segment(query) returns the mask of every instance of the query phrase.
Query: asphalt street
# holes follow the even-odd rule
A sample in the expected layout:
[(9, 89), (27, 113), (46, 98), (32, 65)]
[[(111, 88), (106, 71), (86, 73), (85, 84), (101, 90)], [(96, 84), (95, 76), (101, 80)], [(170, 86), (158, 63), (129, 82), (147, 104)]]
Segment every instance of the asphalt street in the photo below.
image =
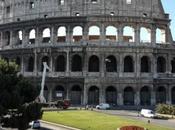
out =
[(147, 123), (149, 119), (150, 121), (150, 123), (153, 124), (161, 126), (164, 126), (168, 128), (173, 128), (175, 130), (175, 119), (168, 119), (170, 120), (162, 119), (154, 119), (146, 118), (139, 116), (137, 115), (139, 115), (138, 112), (134, 111), (117, 110), (116, 110), (96, 110), (96, 111), (112, 115), (114, 115), (127, 118), (128, 119), (132, 119), (142, 121)]

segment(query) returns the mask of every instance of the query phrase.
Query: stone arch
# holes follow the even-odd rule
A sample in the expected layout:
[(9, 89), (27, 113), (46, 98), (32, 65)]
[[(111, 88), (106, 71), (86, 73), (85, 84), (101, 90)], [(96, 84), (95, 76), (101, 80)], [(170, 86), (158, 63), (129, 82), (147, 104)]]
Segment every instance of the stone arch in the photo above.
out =
[(88, 37), (89, 35), (89, 40), (93, 40), (91, 41), (95, 40), (99, 40), (100, 38), (100, 28), (97, 26), (90, 26), (89, 28)]
[(34, 58), (32, 56), (28, 58), (27, 67), (27, 72), (33, 72), (34, 70)]
[(106, 33), (105, 31), (106, 36), (106, 40), (114, 41), (118, 41), (118, 35), (117, 28), (113, 26), (107, 26), (106, 29)]
[(141, 72), (147, 73), (151, 71), (151, 67), (150, 58), (147, 56), (143, 56), (141, 59)]
[(148, 86), (145, 86), (141, 88), (140, 93), (140, 104), (146, 106), (147, 105), (151, 105), (151, 92)]
[(157, 58), (157, 72), (160, 73), (165, 73), (166, 71), (166, 61), (164, 57), (162, 56), (161, 56)]
[(126, 56), (124, 59), (124, 72), (134, 72), (134, 62), (131, 56)]
[(123, 97), (124, 101), (124, 105), (134, 105), (134, 91), (132, 87), (126, 87), (124, 90), (124, 99)]
[(166, 30), (162, 28), (157, 28), (156, 31), (156, 43), (160, 43), (161, 44), (166, 42)]
[(175, 104), (175, 87), (173, 87), (171, 91), (171, 94), (172, 104)]
[(151, 43), (151, 29), (150, 28), (142, 27), (140, 29), (140, 42), (143, 43)]
[(109, 56), (105, 59), (106, 67), (106, 71), (109, 72), (117, 72), (117, 62), (115, 56), (111, 55)]
[(78, 72), (82, 71), (82, 60), (81, 56), (80, 56), (76, 54), (76, 56), (75, 54), (72, 58), (72, 63), (71, 70), (74, 72)]
[(53, 93), (53, 98), (56, 102), (56, 100), (61, 100), (65, 99), (66, 92), (64, 87), (61, 85), (57, 85), (54, 90)]
[(159, 103), (166, 103), (166, 91), (165, 87), (161, 86), (159, 86), (156, 90), (156, 101), (157, 105)]
[(100, 63), (99, 62), (99, 58), (96, 56), (94, 55), (90, 57), (89, 60), (88, 71), (91, 72), (99, 72)]
[(36, 33), (35, 29), (31, 29), (29, 32), (29, 44), (35, 44), (36, 34)]
[(51, 41), (50, 42), (51, 38), (51, 32), (50, 28), (44, 28), (42, 32), (42, 42), (45, 43), (50, 43)]
[[(41, 71), (43, 71), (44, 65), (43, 67), (43, 62), (46, 62), (48, 66), (50, 65), (49, 62), (49, 57), (48, 56), (44, 56), (43, 58), (42, 56), (41, 63)], [(48, 70), (47, 69), (47, 71), (48, 71)]]
[(91, 86), (88, 91), (88, 104), (92, 105), (96, 105), (99, 104), (99, 88), (95, 86)]
[(123, 29), (123, 41), (126, 42), (135, 42), (135, 29), (131, 26), (125, 26)]
[(79, 42), (83, 37), (83, 28), (80, 26), (75, 26), (73, 29), (73, 42)]
[(58, 72), (65, 72), (66, 68), (66, 60), (64, 55), (59, 55), (56, 59), (55, 67), (55, 71)]
[(71, 95), (70, 93), (71, 97), (70, 100), (71, 98), (71, 104), (76, 105), (81, 105), (82, 97), (82, 90), (80, 86), (78, 85), (74, 85), (71, 89)]
[(106, 94), (106, 103), (112, 104), (113, 105), (117, 105), (117, 89), (115, 87), (111, 86), (110, 86), (108, 87), (107, 87), (105, 92)]
[(66, 34), (67, 36), (66, 31), (66, 27), (64, 26), (60, 26), (57, 31), (57, 42), (66, 42)]

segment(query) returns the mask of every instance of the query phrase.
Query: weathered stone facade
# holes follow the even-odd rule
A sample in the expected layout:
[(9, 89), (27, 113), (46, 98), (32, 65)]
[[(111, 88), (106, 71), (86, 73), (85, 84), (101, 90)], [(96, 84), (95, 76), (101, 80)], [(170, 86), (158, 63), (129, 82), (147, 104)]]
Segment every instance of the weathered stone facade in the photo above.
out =
[(9, 0), (0, 2), (1, 17), (0, 24), (0, 53), (1, 57), (7, 60), (15, 60), (20, 66), (21, 73), (30, 79), (36, 84), (40, 84), (42, 73), (42, 62), (46, 61), (51, 69), (47, 74), (45, 92), (47, 101), (53, 101), (62, 98), (66, 98), (71, 100), (73, 104), (97, 104), (102, 102), (106, 102), (120, 106), (150, 106), (162, 102), (175, 104), (175, 49), (169, 26), (170, 20), (168, 14), (165, 14), (160, 0), (70, 0)]

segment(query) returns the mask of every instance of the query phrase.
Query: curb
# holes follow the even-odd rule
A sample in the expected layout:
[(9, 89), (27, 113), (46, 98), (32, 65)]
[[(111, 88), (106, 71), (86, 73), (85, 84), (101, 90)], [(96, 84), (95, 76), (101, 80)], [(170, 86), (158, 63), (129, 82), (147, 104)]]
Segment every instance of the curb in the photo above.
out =
[(56, 126), (64, 128), (71, 130), (82, 130), (80, 129), (71, 127), (63, 125), (50, 122), (45, 121), (43, 120), (39, 120), (43, 123), (44, 123)]

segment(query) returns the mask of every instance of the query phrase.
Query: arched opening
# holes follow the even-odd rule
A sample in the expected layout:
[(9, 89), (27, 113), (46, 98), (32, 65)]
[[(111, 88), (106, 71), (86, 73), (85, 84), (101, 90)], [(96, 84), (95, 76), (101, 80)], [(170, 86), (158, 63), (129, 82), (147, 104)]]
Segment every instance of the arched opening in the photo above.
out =
[(51, 34), (50, 28), (46, 28), (43, 30), (42, 37), (42, 42), (45, 43), (50, 43), (51, 41), (50, 42)]
[(4, 45), (10, 45), (10, 32), (8, 31), (6, 31), (5, 34), (4, 38), (5, 36), (5, 42), (6, 44)]
[(166, 103), (166, 91), (165, 87), (158, 87), (156, 91), (156, 101), (157, 105), (159, 103)]
[(135, 32), (134, 28), (129, 26), (125, 26), (123, 29), (123, 41), (126, 42), (134, 42), (135, 40)]
[(33, 30), (30, 30), (29, 35), (29, 44), (35, 44), (36, 33), (35, 29), (31, 29)]
[(66, 68), (66, 60), (64, 56), (62, 55), (61, 55), (56, 58), (55, 71), (58, 72), (65, 72)]
[(109, 86), (108, 88), (107, 86), (106, 93), (106, 103), (112, 104), (113, 105), (117, 105), (117, 91), (115, 87), (111, 86)]
[(134, 105), (134, 91), (132, 87), (126, 87), (124, 90), (124, 105)]
[(140, 32), (140, 42), (143, 43), (151, 43), (151, 29), (143, 27), (141, 27)]
[(18, 32), (17, 30), (17, 44), (22, 44), (23, 37), (23, 33), (20, 29)]
[(159, 44), (166, 43), (166, 33), (165, 29), (157, 28), (156, 31), (156, 43), (161, 43)]
[(117, 72), (117, 62), (115, 57), (113, 56), (109, 56), (105, 59), (106, 67), (106, 71), (109, 72)]
[(175, 87), (173, 87), (171, 92), (172, 104), (175, 104)]
[(93, 86), (89, 88), (88, 95), (88, 104), (92, 105), (96, 105), (99, 104), (99, 88), (95, 87), (97, 86)]
[(99, 40), (100, 38), (100, 28), (97, 26), (93, 26), (89, 27), (89, 34), (88, 32), (89, 39), (90, 41)]
[(151, 96), (150, 89), (146, 86), (145, 86), (141, 89), (140, 94), (140, 104), (146, 106), (146, 105), (150, 105), (151, 103)]
[(172, 67), (171, 72), (174, 73), (175, 73), (175, 58), (173, 58), (171, 62), (171, 69)]
[(65, 99), (65, 90), (63, 86), (59, 85), (55, 87), (54, 96), (53, 94), (54, 98), (55, 102), (57, 100), (61, 100)]
[(46, 86), (44, 86), (44, 96), (46, 100), (47, 103), (48, 101), (48, 87)]
[(106, 29), (106, 40), (114, 41), (118, 41), (118, 37), (117, 28), (116, 28), (113, 26), (108, 26)]
[(72, 72), (78, 72), (82, 71), (82, 58), (78, 55), (74, 55), (72, 58), (72, 69), (71, 67)]
[[(44, 56), (41, 61), (41, 71), (43, 71), (44, 65), (43, 67), (43, 62), (46, 62), (48, 66), (50, 65), (49, 62), (49, 57), (48, 56)], [(48, 71), (48, 70), (47, 69), (47, 71)]]
[(57, 34), (57, 42), (66, 42), (66, 27), (62, 26), (61, 25), (58, 29)]
[(90, 57), (89, 60), (89, 66), (88, 64), (89, 68), (88, 66), (89, 72), (99, 72), (99, 58), (96, 56), (94, 55)]
[(82, 92), (82, 88), (81, 90), (80, 86), (76, 85), (72, 87), (71, 92), (71, 104), (76, 105), (80, 105), (81, 104)]
[(166, 71), (166, 61), (164, 57), (158, 57), (157, 60), (157, 72), (160, 73), (165, 73)]
[(145, 56), (144, 55), (141, 59), (141, 72), (147, 73), (150, 72), (150, 62), (149, 57)]
[(83, 35), (83, 28), (81, 26), (77, 26), (73, 28), (73, 42), (78, 42), (82, 39)]
[(28, 60), (27, 72), (33, 72), (34, 68), (34, 58), (32, 57), (31, 56)]
[(134, 72), (134, 65), (133, 60), (131, 56), (126, 56), (124, 59), (124, 72)]

